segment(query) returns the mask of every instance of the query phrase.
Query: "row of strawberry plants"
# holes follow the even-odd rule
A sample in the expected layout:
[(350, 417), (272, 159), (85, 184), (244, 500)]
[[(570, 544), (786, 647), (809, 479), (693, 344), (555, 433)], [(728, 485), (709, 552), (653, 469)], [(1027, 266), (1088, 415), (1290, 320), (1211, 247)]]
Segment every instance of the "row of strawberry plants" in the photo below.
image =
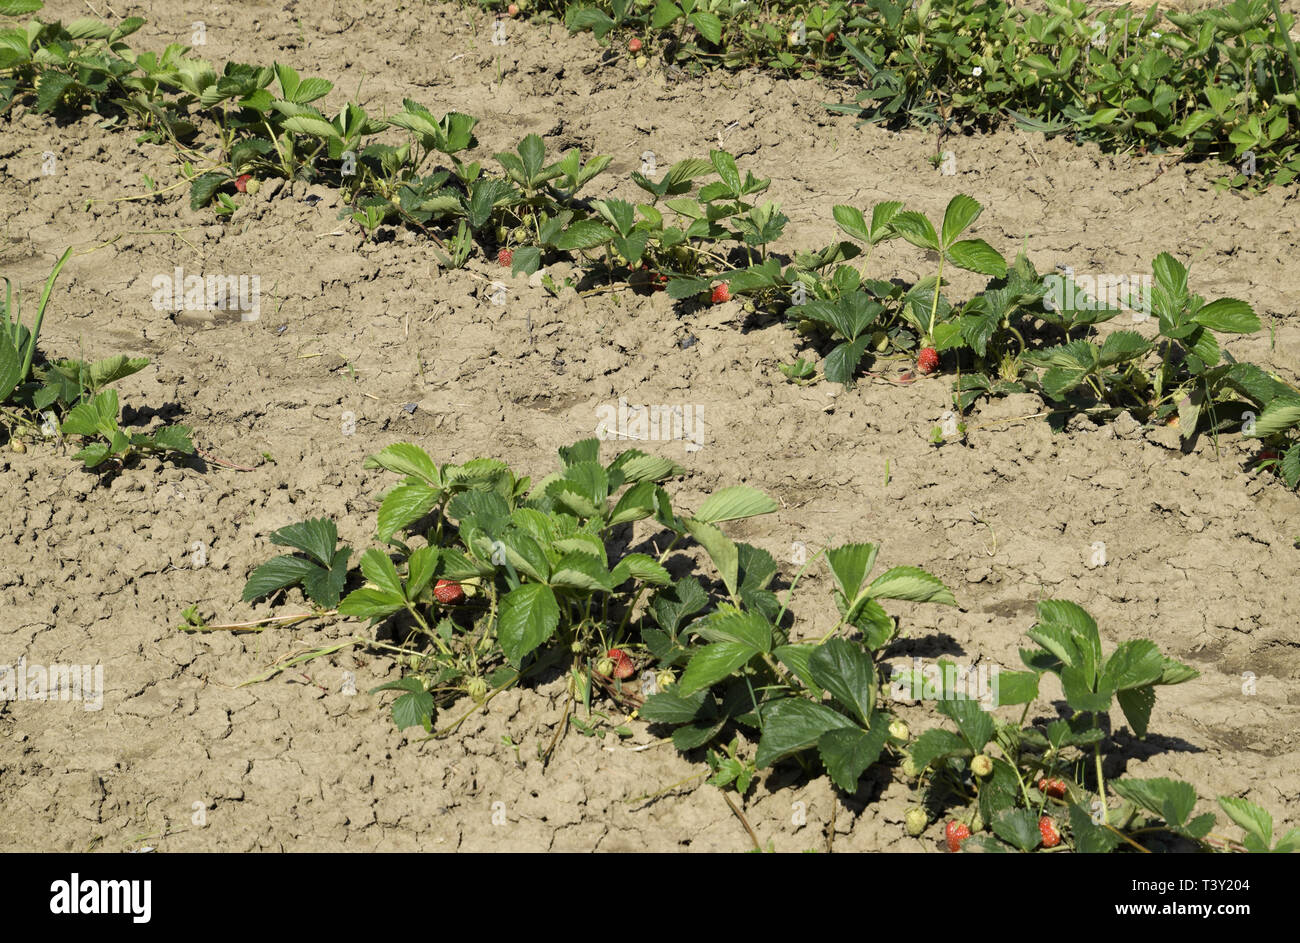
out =
[[(862, 86), (852, 103), (827, 103), (831, 111), (858, 115), (865, 121), (940, 127), (951, 133), (1013, 120), (1024, 129), (1050, 134), (1067, 133), (1117, 149), (1139, 149), (1218, 158), (1236, 165), (1219, 183), (1234, 186), (1290, 183), (1300, 169), (1300, 137), (1297, 132), (1300, 62), (1288, 31), (1295, 18), (1283, 15), (1276, 0), (1236, 0), (1230, 5), (1189, 12), (1090, 7), (1080, 0), (1047, 0), (1045, 12), (1020, 9), (1002, 0), (965, 0), (937, 5), (929, 0), (873, 0), (866, 4), (772, 0), (759, 5), (743, 0), (536, 0), (537, 13), (561, 18), (571, 31), (591, 30), (599, 37), (632, 35), (628, 48), (694, 67), (769, 68), (788, 73), (848, 80)], [(483, 5), (498, 11), (529, 12), (531, 0), (491, 0)]]
[[(1220, 806), (1247, 831), (1243, 843), (1212, 835), (1213, 813), (1194, 816), (1194, 787), (1168, 779), (1104, 778), (1105, 720), (1116, 703), (1136, 737), (1146, 737), (1158, 687), (1186, 682), (1199, 675), (1143, 639), (1124, 641), (1105, 657), (1093, 617), (1073, 602), (1042, 600), (1022, 658), (1026, 671), (1002, 672), (995, 680), (996, 706), (1023, 706), (1017, 720), (1002, 720), (979, 701), (950, 684), (935, 697), (920, 672), (895, 674), (905, 697), (930, 698), (956, 729), (938, 725), (915, 737), (886, 703), (886, 658), (902, 635), (900, 622), (883, 608), (888, 600), (955, 606), (955, 596), (936, 576), (905, 564), (874, 574), (879, 547), (861, 542), (819, 551), (789, 582), (784, 601), (777, 596), (778, 566), (769, 552), (727, 537), (721, 524), (774, 512), (777, 502), (747, 485), (714, 491), (691, 515), (676, 511), (665, 484), (684, 470), (665, 459), (631, 449), (602, 464), (598, 439), (560, 449), (562, 468), (534, 482), (493, 458), (441, 465), (414, 443), (395, 444), (368, 458), (365, 465), (402, 476), (380, 499), (373, 546), (351, 567), (353, 548), (339, 545), (336, 522), (321, 517), (280, 528), (270, 540), (292, 550), (255, 568), (244, 590), (245, 602), (301, 592), (317, 616), (367, 620), (375, 631), (299, 656), (292, 665), (358, 644), (394, 655), (405, 673), (371, 692), (398, 692), (390, 707), (394, 723), (446, 737), (461, 721), (434, 729), (439, 714), (468, 695), (473, 713), (509, 687), (558, 674), (567, 678), (567, 698), (555, 736), (538, 754), (545, 762), (567, 730), (599, 734), (611, 708), (649, 721), (686, 754), (706, 749), (712, 784), (747, 794), (757, 773), (792, 759), (852, 796), (872, 766), (912, 783), (917, 804), (906, 815), (906, 830), (915, 837), (943, 819), (946, 845), (993, 851), (1068, 848), (1090, 852), (1177, 847), (1213, 850), (1300, 851), (1300, 829), (1274, 842), (1266, 811), (1237, 797), (1221, 797)], [(838, 620), (824, 633), (795, 620), (790, 604), (801, 578), (822, 557), (829, 568)], [(1050, 674), (1071, 711), (1058, 719), (1028, 721)]]
[[(707, 159), (682, 159), (656, 176), (634, 171), (630, 180), (648, 195), (642, 203), (579, 196), (610, 161), (605, 155), (585, 160), (576, 148), (550, 161), (541, 138), (529, 134), (513, 152), (497, 153), (498, 174), (462, 156), (476, 145), (475, 118), (454, 112), (438, 117), (411, 99), (384, 120), (370, 116), (354, 101), (329, 118), (313, 105), (334, 87), (322, 78), (304, 78), (284, 64), (267, 67), (228, 63), (221, 73), (173, 45), (160, 56), (132, 53), (120, 37), (139, 23), (111, 27), (90, 22), (27, 30), (43, 38), (46, 55), (13, 73), (29, 84), (39, 111), (75, 104), (92, 89), (95, 106), (118, 106), (159, 139), (193, 138), (206, 121), (218, 137), (216, 166), (200, 170), (185, 164), (194, 208), (214, 203), (228, 216), (268, 178), (312, 180), (337, 185), (348, 205), (344, 211), (370, 236), (387, 223), (415, 227), (435, 241), (445, 266), (465, 266), (477, 249), (528, 275), (561, 257), (578, 262), (589, 278), (643, 290), (663, 288), (676, 300), (744, 298), (745, 308), (785, 315), (826, 352), (824, 378), (848, 385), (877, 358), (915, 356), (921, 372), (934, 372), (946, 358), (957, 373), (953, 406), (963, 415), (980, 396), (1034, 391), (1053, 403), (1056, 423), (1077, 410), (1102, 415), (1128, 410), (1143, 422), (1177, 422), (1184, 437), (1236, 427), (1265, 441), (1260, 464), (1275, 467), (1291, 489), (1300, 484), (1300, 391), (1254, 365), (1236, 362), (1221, 346), (1220, 335), (1258, 332), (1261, 322), (1246, 303), (1233, 299), (1206, 300), (1189, 290), (1187, 269), (1167, 253), (1155, 259), (1150, 291), (1122, 302), (1156, 315), (1158, 332), (1154, 341), (1131, 329), (1100, 335), (1098, 325), (1122, 313), (1118, 305), (1100, 302), (1067, 275), (1039, 275), (1023, 251), (1012, 264), (984, 240), (965, 236), (983, 209), (967, 195), (953, 197), (939, 225), (891, 200), (862, 210), (837, 205), (833, 219), (847, 239), (792, 257), (775, 249), (787, 221), (777, 202), (759, 200), (771, 183), (739, 169), (732, 154), (714, 149)], [(935, 274), (910, 286), (870, 275), (873, 247), (900, 238), (938, 256)], [(986, 289), (960, 305), (945, 293), (947, 266), (989, 277)], [(781, 368), (790, 379), (807, 380), (817, 371), (802, 358)], [(389, 128), (407, 132), (399, 144), (374, 140)]]

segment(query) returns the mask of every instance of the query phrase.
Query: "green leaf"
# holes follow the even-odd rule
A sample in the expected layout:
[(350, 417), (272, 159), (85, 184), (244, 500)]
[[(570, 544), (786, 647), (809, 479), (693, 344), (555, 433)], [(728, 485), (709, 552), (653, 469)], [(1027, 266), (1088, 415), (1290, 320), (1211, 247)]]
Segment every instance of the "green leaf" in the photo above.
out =
[(388, 555), (381, 550), (371, 548), (361, 555), (361, 574), (383, 592), (402, 600), (407, 596), (402, 586), (402, 580)]
[(840, 229), (853, 238), (866, 243), (871, 243), (870, 233), (862, 211), (854, 207), (843, 205), (835, 205), (832, 211), (835, 220)]
[(22, 380), (22, 364), (23, 360), (2, 323), (0, 323), (0, 404), (4, 403)]
[(250, 576), (243, 589), (242, 598), (243, 602), (251, 602), (268, 595), (280, 589), (297, 584), (312, 571), (319, 568), (309, 560), (297, 556), (283, 555), (272, 559), (256, 568)]
[(423, 478), (430, 486), (438, 488), (442, 487), (442, 479), (435, 464), (425, 451), (416, 445), (408, 443), (396, 443), (366, 458), (363, 467), (367, 469), (382, 468), (399, 474)]
[(776, 511), (780, 507), (776, 501), (754, 488), (742, 485), (724, 488), (713, 493), (701, 506), (694, 516), (694, 520), (712, 524), (723, 521), (743, 519)]
[(160, 427), (147, 437), (152, 443), (152, 447), (161, 451), (171, 451), (189, 455), (194, 454), (195, 448), (190, 437), (190, 428), (183, 425), (173, 425)]
[(1038, 819), (1033, 812), (1026, 809), (1011, 809), (1003, 812), (990, 823), (993, 831), (996, 835), (1024, 852), (1032, 851), (1041, 843), (1042, 837), (1038, 825)]
[(337, 550), (328, 569), (318, 567), (304, 577), (302, 582), (303, 590), (311, 601), (323, 608), (335, 608), (338, 604), (347, 579), (348, 563), (352, 553), (351, 548), (344, 547)]
[(929, 220), (921, 214), (914, 211), (904, 211), (893, 216), (892, 227), (907, 241), (921, 248), (937, 251), (940, 249), (939, 238)]
[(678, 685), (673, 685), (665, 690), (649, 696), (638, 712), (639, 717), (651, 723), (663, 723), (678, 724), (691, 723), (712, 713), (706, 707), (706, 701), (709, 697), (707, 690), (701, 690), (688, 696), (681, 692)]
[(939, 700), (935, 706), (940, 712), (954, 720), (963, 738), (973, 753), (980, 753), (994, 736), (995, 726), (992, 718), (977, 700), (967, 698)]
[(913, 744), (910, 754), (916, 766), (922, 769), (933, 764), (939, 759), (956, 755), (968, 755), (971, 751), (965, 740), (956, 733), (940, 728), (933, 728), (922, 733)]
[(875, 545), (868, 543), (845, 544), (827, 551), (826, 558), (839, 590), (847, 602), (852, 603), (857, 597), (866, 576), (874, 565), (878, 550)]
[(93, 362), (89, 367), (90, 389), (94, 391), (138, 372), (148, 365), (150, 361), (147, 357), (128, 357), (124, 355), (116, 355)]
[(555, 566), (549, 581), (550, 585), (557, 588), (569, 588), (589, 592), (610, 592), (613, 588), (610, 574), (600, 559), (586, 552), (572, 552), (566, 554)]
[(408, 600), (415, 600), (431, 581), (437, 565), (439, 553), (439, 548), (435, 546), (424, 546), (412, 552), (407, 562), (407, 576), (405, 584), (405, 589)]
[(722, 31), (722, 23), (719, 17), (712, 13), (705, 13), (697, 12), (691, 14), (689, 18), (702, 37), (716, 46), (720, 43)]
[(512, 665), (518, 667), (523, 659), (553, 634), (559, 622), (559, 605), (550, 586), (539, 584), (524, 584), (510, 591), (501, 600), (498, 624), (498, 639), (505, 655)]
[(711, 524), (688, 518), (684, 524), (691, 535), (708, 553), (714, 565), (727, 588), (730, 595), (735, 596), (738, 588), (739, 558), (736, 545), (717, 528)]
[(1300, 401), (1278, 398), (1265, 407), (1256, 421), (1253, 436), (1263, 438), (1274, 435), (1300, 424)]
[(707, 688), (732, 674), (761, 652), (749, 643), (734, 641), (724, 641), (707, 645), (698, 650), (689, 662), (685, 671), (676, 686), (682, 694), (687, 695)]
[(710, 641), (732, 641), (742, 643), (760, 652), (770, 652), (772, 645), (772, 626), (760, 613), (733, 611), (718, 612), (705, 623), (697, 623), (700, 627), (699, 633)]
[(819, 737), (817, 743), (819, 755), (832, 781), (838, 787), (847, 793), (856, 793), (861, 775), (872, 764), (876, 762), (889, 736), (887, 723), (883, 722), (880, 715), (876, 715), (877, 722), (873, 723), (869, 730), (848, 727), (828, 730)]
[(372, 689), (371, 694), (381, 690), (401, 690), (406, 692), (395, 700), (391, 706), (392, 718), (399, 731), (412, 726), (421, 726), (427, 731), (432, 730), (432, 718), (435, 708), (434, 697), (425, 690), (423, 683), (417, 678), (409, 676)]
[(1002, 278), (1007, 275), (1007, 266), (1004, 257), (982, 239), (970, 239), (958, 242), (950, 246), (947, 252), (948, 259), (960, 268), (993, 277)]
[(615, 233), (606, 226), (593, 220), (580, 220), (575, 222), (559, 236), (555, 243), (557, 249), (568, 251), (578, 249), (588, 249), (603, 245), (614, 239)]
[(942, 226), (942, 245), (952, 250), (958, 236), (973, 224), (982, 211), (982, 205), (966, 194), (957, 194), (950, 201), (946, 208)]
[(1272, 846), (1273, 822), (1271, 815), (1264, 809), (1246, 800), (1229, 796), (1220, 796), (1217, 801), (1231, 819), (1249, 835), (1255, 836), (1266, 849)]
[(393, 487), (384, 498), (377, 516), (377, 535), (380, 541), (386, 541), (395, 533), (428, 514), (439, 502), (442, 493), (422, 481), (414, 481)]
[(762, 710), (763, 723), (762, 733), (754, 762), (759, 769), (770, 767), (783, 758), (814, 746), (826, 732), (844, 728), (858, 730), (849, 719), (828, 707), (800, 698), (786, 698), (771, 704)]
[(612, 572), (611, 585), (616, 587), (630, 579), (637, 579), (653, 585), (668, 586), (671, 582), (671, 575), (652, 557), (645, 554), (634, 553), (623, 557), (614, 568)]
[(947, 605), (956, 605), (956, 601), (952, 593), (938, 578), (919, 568), (910, 566), (899, 566), (890, 569), (874, 580), (867, 588), (867, 595), (874, 599), (895, 599), (919, 602), (930, 602)]
[(1250, 306), (1244, 302), (1234, 299), (1220, 299), (1207, 304), (1199, 309), (1193, 318), (1195, 322), (1218, 332), (1233, 333), (1253, 333), (1259, 331), (1262, 325)]
[(808, 660), (808, 671), (816, 684), (829, 692), (843, 705), (855, 713), (864, 726), (869, 724), (875, 704), (877, 681), (875, 665), (871, 657), (858, 646), (844, 639), (833, 638), (818, 647)]
[(227, 174), (219, 172), (209, 172), (192, 178), (190, 192), (190, 209), (196, 212), (208, 205), (215, 195), (218, 189), (231, 179)]
[(1070, 828), (1075, 847), (1078, 852), (1087, 854), (1110, 853), (1123, 841), (1122, 837), (1112, 830), (1093, 823), (1089, 810), (1077, 802), (1069, 807)]
[(315, 518), (280, 528), (271, 535), (270, 540), (273, 545), (290, 547), (300, 550), (322, 566), (330, 567), (338, 540), (336, 524), (328, 518)]
[(1162, 778), (1143, 779), (1123, 778), (1111, 782), (1111, 786), (1117, 794), (1143, 808), (1160, 816), (1171, 826), (1178, 827), (1183, 825), (1193, 810), (1196, 802), (1195, 789), (1188, 783)]
[(362, 587), (352, 592), (339, 603), (338, 610), (340, 615), (364, 619), (382, 619), (404, 608), (406, 603), (402, 595), (395, 595), (386, 591), (369, 587)]
[(823, 367), (824, 376), (830, 382), (838, 383), (846, 387), (854, 386), (857, 370), (871, 340), (870, 335), (862, 335), (853, 340), (839, 344), (828, 354)]
[(327, 140), (343, 141), (339, 131), (328, 121), (308, 115), (299, 115), (286, 118), (282, 123), (282, 127), (289, 132), (306, 134)]
[(1038, 692), (1039, 674), (1033, 671), (1019, 672), (1000, 671), (995, 677), (994, 706), (1014, 705), (1031, 703), (1037, 698)]

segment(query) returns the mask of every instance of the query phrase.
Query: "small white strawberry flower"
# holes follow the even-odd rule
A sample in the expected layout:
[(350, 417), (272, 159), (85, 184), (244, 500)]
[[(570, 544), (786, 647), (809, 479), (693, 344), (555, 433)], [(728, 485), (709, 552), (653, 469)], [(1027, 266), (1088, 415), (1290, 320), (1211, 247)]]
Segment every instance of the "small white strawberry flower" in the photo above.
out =
[(972, 74), (975, 78), (981, 76), (983, 71), (981, 67), (977, 66), (972, 69)]
[(1162, 34), (1158, 31), (1152, 31), (1152, 34), (1153, 38), (1160, 38)]

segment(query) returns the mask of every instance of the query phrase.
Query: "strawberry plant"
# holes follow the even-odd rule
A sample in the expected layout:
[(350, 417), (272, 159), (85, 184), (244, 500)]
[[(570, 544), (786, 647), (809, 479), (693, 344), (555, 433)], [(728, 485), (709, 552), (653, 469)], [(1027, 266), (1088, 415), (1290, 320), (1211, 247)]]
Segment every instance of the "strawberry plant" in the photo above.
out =
[[(504, 463), (487, 458), (440, 466), (418, 446), (397, 443), (368, 458), (366, 464), (404, 477), (382, 496), (375, 535), (382, 546), (365, 550), (359, 558), (360, 585), (345, 594), (351, 548), (338, 548), (335, 525), (322, 518), (278, 530), (271, 541), (300, 551), (265, 563), (251, 574), (243, 596), (249, 602), (297, 585), (320, 611), (394, 626), (412, 669), (397, 685), (404, 692), (393, 708), (398, 727), (420, 724), (430, 730), (437, 707), (464, 693), (481, 701), (543, 667), (566, 659), (573, 663), (575, 693), (599, 685), (617, 702), (635, 704), (640, 696), (623, 685), (637, 670), (633, 652), (668, 641), (656, 628), (704, 608), (710, 600), (694, 577), (672, 578), (665, 566), (682, 541), (692, 537), (708, 548), (730, 547), (739, 570), (741, 552), (716, 525), (773, 511), (777, 504), (750, 487), (736, 486), (717, 491), (691, 516), (677, 516), (661, 483), (683, 472), (675, 463), (635, 450), (624, 451), (607, 464), (599, 462), (599, 440), (589, 439), (561, 449), (562, 469), (537, 481), (517, 477)], [(628, 547), (629, 526), (645, 520), (667, 539), (654, 555)], [(763, 554), (748, 547), (743, 551), (747, 572), (757, 573)], [(647, 537), (634, 546), (652, 545)]]
[(193, 455), (194, 449), (187, 426), (162, 426), (149, 433), (125, 433), (118, 425), (119, 407), (117, 392), (105, 387), (142, 369), (150, 363), (146, 357), (132, 358), (120, 355), (93, 362), (72, 359), (55, 361), (38, 360), (38, 340), (55, 283), (73, 250), (69, 249), (58, 259), (45, 283), (34, 319), (29, 326), (22, 323), (20, 293), (15, 294), (12, 282), (5, 277), (6, 292), (0, 314), (0, 415), (15, 450), (26, 449), (13, 430), (22, 429), (31, 436), (50, 438), (61, 434), (78, 436), (87, 444), (75, 455), (89, 470), (113, 458), (119, 466), (140, 453)]
[[(967, 808), (963, 818), (977, 834), (990, 827), (993, 835), (975, 835), (974, 842), (985, 850), (1001, 850), (1002, 842), (1024, 852), (1060, 844), (1064, 823), (1077, 850), (1110, 851), (1126, 839), (1123, 823), (1131, 821), (1130, 810), (1111, 811), (1103, 768), (1102, 745), (1107, 738), (1101, 720), (1117, 703), (1134, 734), (1142, 739), (1147, 734), (1158, 686), (1183, 683), (1198, 676), (1198, 671), (1160, 654), (1154, 643), (1142, 639), (1123, 642), (1104, 658), (1097, 624), (1085, 610), (1070, 601), (1048, 600), (1038, 602), (1038, 622), (1026, 633), (1039, 647), (1020, 651), (1028, 672), (1001, 672), (997, 677), (997, 706), (1024, 705), (1019, 722), (1002, 721), (975, 700), (960, 697), (938, 700), (936, 708), (955, 723), (956, 732), (940, 727), (926, 731), (910, 746), (910, 770), (921, 778), (922, 805), (935, 810), (958, 804)], [(1056, 677), (1071, 715), (1041, 725), (1023, 726), (1046, 673)], [(1169, 827), (1197, 841), (1209, 831), (1208, 823), (1189, 824), (1176, 816)], [(1089, 751), (1094, 775), (1090, 789), (1068, 772), (1072, 768), (1083, 769)], [(896, 680), (916, 695), (922, 679), (903, 671)], [(1130, 797), (1121, 780), (1109, 786), (1122, 797)], [(1048, 814), (1058, 808), (1069, 815), (1063, 820)], [(1077, 750), (1079, 760), (1068, 759)]]
[(835, 625), (815, 640), (794, 641), (782, 622), (789, 602), (782, 606), (767, 587), (775, 574), (775, 565), (769, 556), (733, 543), (711, 527), (691, 530), (708, 552), (728, 593), (728, 601), (688, 622), (675, 607), (664, 614), (659, 631), (646, 637), (650, 650), (664, 665), (685, 667), (676, 685), (648, 697), (639, 713), (644, 719), (674, 727), (672, 738), (679, 750), (689, 751), (713, 740), (732, 727), (757, 733), (756, 768), (761, 770), (793, 756), (806, 764), (815, 754), (837, 787), (856, 792), (858, 780), (887, 747), (897, 746), (901, 731), (892, 729), (891, 716), (879, 706), (878, 660), (885, 647), (898, 636), (898, 626), (882, 606), (883, 599), (956, 605), (952, 594), (935, 576), (912, 566), (896, 566), (869, 580), (879, 549), (872, 544), (848, 544), (824, 553), (835, 584), (834, 599), (841, 614)]

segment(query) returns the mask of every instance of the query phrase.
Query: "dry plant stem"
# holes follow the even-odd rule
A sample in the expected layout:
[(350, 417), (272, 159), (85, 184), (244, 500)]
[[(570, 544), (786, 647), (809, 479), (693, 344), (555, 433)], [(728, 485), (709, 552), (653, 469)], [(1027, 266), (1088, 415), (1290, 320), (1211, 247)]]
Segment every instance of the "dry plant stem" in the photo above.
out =
[(739, 820), (749, 835), (756, 851), (762, 853), (762, 847), (759, 838), (739, 807), (734, 803), (726, 792), (721, 792), (722, 796), (734, 814)]

